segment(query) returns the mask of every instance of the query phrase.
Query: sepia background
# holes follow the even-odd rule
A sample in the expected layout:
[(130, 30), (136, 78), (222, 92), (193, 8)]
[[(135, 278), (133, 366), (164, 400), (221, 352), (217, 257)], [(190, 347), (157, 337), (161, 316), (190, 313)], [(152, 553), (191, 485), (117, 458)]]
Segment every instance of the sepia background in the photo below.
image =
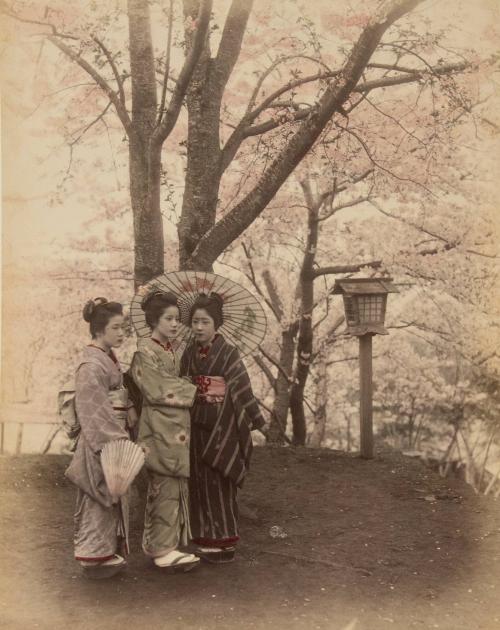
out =
[[(269, 329), (260, 350), (245, 359), (267, 422), (267, 442), (356, 453), (359, 448), (358, 346), (345, 332), (342, 299), (331, 294), (335, 279), (350, 277), (391, 277), (400, 292), (389, 295), (385, 335), (374, 339), (374, 423), (377, 449), (401, 452), (409, 463), (420, 459), (444, 477), (461, 479), (475, 494), (500, 497), (499, 341), (498, 277), (500, 137), (499, 78), (500, 6), (496, 0), (427, 0), (423, 2), (256, 0), (248, 16), (249, 3), (215, 0), (207, 28), (211, 53), (204, 49), (188, 90), (174, 107), (186, 61), (202, 22), (196, 2), (149, 1), (152, 49), (144, 39), (145, 2), (128, 3), (137, 21), (130, 34), (126, 1), (2, 2), (2, 284), (1, 449), (4, 454), (65, 453), (68, 446), (56, 413), (57, 392), (71, 377), (77, 357), (89, 334), (80, 313), (85, 300), (102, 295), (128, 305), (136, 288), (160, 272), (182, 268), (211, 269), (244, 285), (264, 303)], [(377, 33), (368, 33), (379, 10), (404, 5), (401, 16), (383, 33), (352, 87), (328, 114), (328, 95), (352, 69)], [(126, 368), (136, 344), (131, 332), (119, 355)], [(136, 60), (151, 58), (153, 64), (130, 68), (129, 41), (136, 48)], [(151, 129), (168, 123), (156, 154)], [(234, 30), (225, 30), (227, 12), (234, 20)], [(321, 125), (314, 141), (310, 128)]]

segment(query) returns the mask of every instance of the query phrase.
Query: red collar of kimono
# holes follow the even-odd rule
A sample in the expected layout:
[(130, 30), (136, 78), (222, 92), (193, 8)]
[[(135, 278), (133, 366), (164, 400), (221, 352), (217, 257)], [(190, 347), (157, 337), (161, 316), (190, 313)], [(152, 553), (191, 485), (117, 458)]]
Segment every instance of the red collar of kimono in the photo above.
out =
[(214, 337), (210, 343), (206, 346), (199, 346), (198, 349), (199, 354), (202, 359), (207, 358), (209, 352), (215, 340), (220, 336), (217, 332)]
[(108, 352), (102, 348), (93, 344), (89, 344), (90, 345), (87, 347), (92, 347), (102, 351), (106, 355), (113, 360), (113, 362), (117, 365), (119, 364), (118, 360), (111, 349), (109, 352)]
[(170, 342), (168, 340), (166, 344), (164, 344), (160, 341), (159, 340), (152, 337), (151, 336), (152, 341), (153, 341), (159, 345), (166, 351), (173, 351), (173, 348)]

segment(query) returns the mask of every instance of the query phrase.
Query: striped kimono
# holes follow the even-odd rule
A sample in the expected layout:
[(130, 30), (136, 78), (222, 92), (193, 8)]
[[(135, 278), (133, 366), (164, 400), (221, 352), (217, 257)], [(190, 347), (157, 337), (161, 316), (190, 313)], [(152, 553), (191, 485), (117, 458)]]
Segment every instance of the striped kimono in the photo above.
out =
[[(210, 347), (204, 351), (193, 341), (186, 350), (181, 361), (181, 374), (190, 376), (198, 387), (197, 399), (191, 410), (191, 473), (189, 486), (191, 526), (194, 542), (204, 546), (225, 547), (233, 545), (239, 540), (238, 524), (237, 488), (242, 486), (250, 461), (252, 446), (251, 430), (260, 428), (264, 421), (252, 391), (248, 374), (236, 348), (225, 341), (221, 334), (217, 334)], [(218, 395), (222, 388), (224, 394)]]
[[(126, 497), (122, 497), (117, 505), (113, 505), (104, 477), (100, 459), (100, 451), (107, 442), (129, 438), (126, 428), (127, 418), (127, 403), (121, 407), (116, 406), (111, 400), (120, 398), (116, 395), (122, 388), (122, 374), (118, 362), (115, 357), (94, 346), (86, 346), (82, 359), (77, 369), (75, 381), (75, 401), (76, 411), (81, 427), (81, 431), (73, 458), (65, 474), (77, 487), (76, 509), (74, 518), (75, 526), (74, 543), (76, 560), (103, 561), (109, 559), (116, 553), (124, 554), (128, 552), (128, 506)], [(126, 390), (123, 395), (126, 401)]]

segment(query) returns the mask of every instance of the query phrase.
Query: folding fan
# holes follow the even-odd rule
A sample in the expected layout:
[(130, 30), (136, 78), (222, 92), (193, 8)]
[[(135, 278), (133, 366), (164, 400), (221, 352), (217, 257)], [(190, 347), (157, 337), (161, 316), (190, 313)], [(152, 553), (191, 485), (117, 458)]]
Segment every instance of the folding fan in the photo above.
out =
[(109, 442), (103, 447), (101, 454), (101, 462), (107, 486), (114, 503), (127, 492), (132, 482), (140, 470), (144, 463), (145, 459), (144, 453), (141, 448), (132, 442), (126, 439)]

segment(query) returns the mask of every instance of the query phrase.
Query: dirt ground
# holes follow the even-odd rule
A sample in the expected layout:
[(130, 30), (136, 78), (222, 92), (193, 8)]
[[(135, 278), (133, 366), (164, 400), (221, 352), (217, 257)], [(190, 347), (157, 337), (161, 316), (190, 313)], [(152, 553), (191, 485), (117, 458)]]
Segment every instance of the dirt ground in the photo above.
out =
[(255, 449), (252, 470), (242, 493), (247, 511), (241, 522), (242, 543), (235, 563), (221, 566), (202, 565), (196, 572), (172, 576), (155, 569), (140, 551), (142, 499), (135, 489), (132, 522), (132, 551), (126, 573), (107, 581), (86, 581), (72, 559), (72, 515), (74, 490), (62, 475), (69, 458), (62, 456), (4, 456), (0, 458), (1, 487), (0, 491), (1, 525), (0, 627), (4, 630), (65, 630), (123, 630), (144, 628), (213, 630), (284, 629), (370, 630), (439, 628), (453, 630), (500, 629), (500, 505), (491, 498), (478, 497), (461, 482), (444, 480), (418, 462), (387, 452), (368, 462), (351, 455), (323, 450), (261, 447)]

